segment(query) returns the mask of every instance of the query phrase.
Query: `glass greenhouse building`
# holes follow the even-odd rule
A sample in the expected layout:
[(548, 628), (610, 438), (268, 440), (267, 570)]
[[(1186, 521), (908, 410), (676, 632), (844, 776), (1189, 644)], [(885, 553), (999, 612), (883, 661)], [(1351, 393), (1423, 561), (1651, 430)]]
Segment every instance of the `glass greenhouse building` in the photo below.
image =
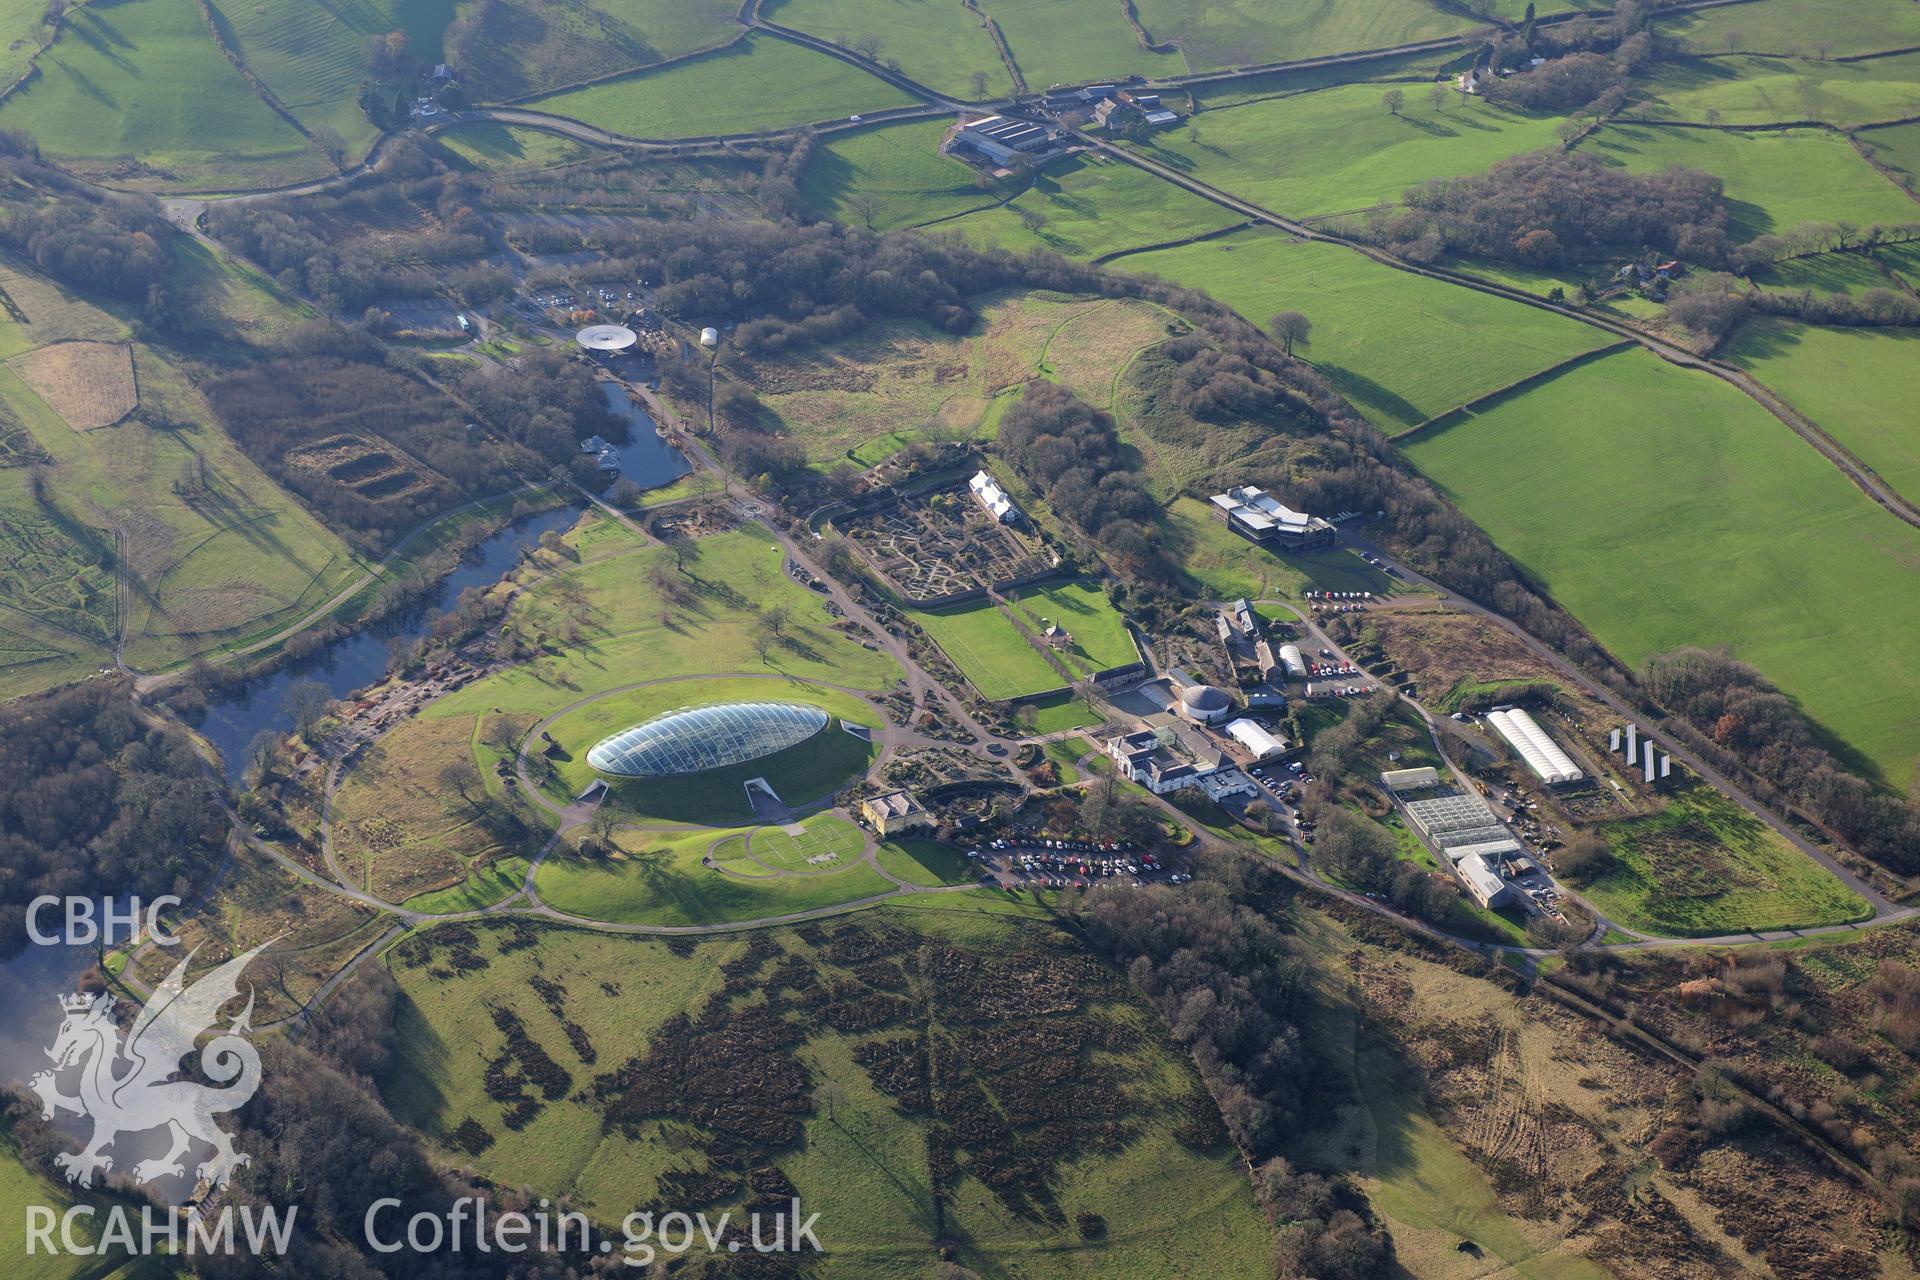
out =
[(815, 706), (789, 703), (732, 703), (677, 710), (633, 726), (596, 744), (587, 755), (588, 764), (598, 772), (621, 777), (651, 778), (698, 772), (738, 764), (778, 752), (807, 740), (829, 724), (827, 712)]

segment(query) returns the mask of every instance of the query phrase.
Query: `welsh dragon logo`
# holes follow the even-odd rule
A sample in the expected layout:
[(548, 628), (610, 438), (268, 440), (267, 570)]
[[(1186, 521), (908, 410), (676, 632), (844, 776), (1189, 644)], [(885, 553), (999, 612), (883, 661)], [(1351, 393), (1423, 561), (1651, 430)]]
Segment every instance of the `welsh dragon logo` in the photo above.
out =
[[(48, 1056), (55, 1068), (35, 1075), (29, 1087), (40, 1097), (46, 1120), (66, 1111), (93, 1120), (92, 1136), (80, 1153), (55, 1156), (69, 1181), (88, 1188), (97, 1171), (112, 1171), (113, 1159), (102, 1153), (121, 1136), (168, 1128), (172, 1142), (165, 1156), (136, 1164), (132, 1174), (139, 1183), (185, 1174), (184, 1162), (196, 1142), (214, 1148), (212, 1157), (197, 1167), (196, 1175), (219, 1187), (250, 1160), (214, 1122), (217, 1115), (239, 1109), (254, 1095), (262, 1078), (257, 1049), (246, 1039), (255, 1001), (250, 987), (245, 1009), (200, 1050), (200, 1071), (221, 1088), (175, 1077), (202, 1035), (213, 1029), (222, 1008), (238, 997), (241, 974), (264, 946), (237, 956), (188, 987), (184, 978), (192, 954), (181, 961), (142, 1008), (123, 1041), (111, 1014), (115, 1000), (105, 994), (61, 996), (65, 1018)], [(78, 1073), (78, 1095), (61, 1093), (61, 1078)]]

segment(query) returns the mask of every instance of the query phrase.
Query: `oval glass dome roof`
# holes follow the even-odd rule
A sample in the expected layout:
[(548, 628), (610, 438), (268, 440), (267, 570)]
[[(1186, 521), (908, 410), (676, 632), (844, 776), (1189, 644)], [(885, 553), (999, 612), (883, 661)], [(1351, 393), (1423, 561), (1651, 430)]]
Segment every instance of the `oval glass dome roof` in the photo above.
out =
[(826, 726), (830, 717), (821, 708), (803, 704), (779, 703), (732, 703), (677, 710), (636, 725), (599, 742), (588, 752), (587, 763), (598, 772), (624, 777), (662, 777), (726, 767), (769, 755), (807, 740)]

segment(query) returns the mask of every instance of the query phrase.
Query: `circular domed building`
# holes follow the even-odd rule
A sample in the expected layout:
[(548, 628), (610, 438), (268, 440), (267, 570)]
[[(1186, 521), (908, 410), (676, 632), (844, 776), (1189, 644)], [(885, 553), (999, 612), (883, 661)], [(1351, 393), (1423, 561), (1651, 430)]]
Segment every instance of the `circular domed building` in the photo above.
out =
[(1233, 711), (1233, 702), (1225, 692), (1213, 686), (1195, 683), (1180, 690), (1177, 705), (1179, 713), (1186, 719), (1203, 724), (1211, 724), (1226, 719)]

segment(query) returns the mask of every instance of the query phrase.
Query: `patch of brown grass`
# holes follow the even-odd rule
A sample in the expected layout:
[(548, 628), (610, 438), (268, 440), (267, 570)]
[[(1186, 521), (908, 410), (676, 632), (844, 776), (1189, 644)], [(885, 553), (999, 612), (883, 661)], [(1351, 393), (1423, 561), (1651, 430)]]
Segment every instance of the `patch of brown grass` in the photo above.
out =
[(131, 348), (128, 344), (88, 341), (68, 341), (43, 346), (14, 359), (10, 364), (28, 384), (72, 429), (83, 431), (114, 425), (132, 413), (140, 404)]

